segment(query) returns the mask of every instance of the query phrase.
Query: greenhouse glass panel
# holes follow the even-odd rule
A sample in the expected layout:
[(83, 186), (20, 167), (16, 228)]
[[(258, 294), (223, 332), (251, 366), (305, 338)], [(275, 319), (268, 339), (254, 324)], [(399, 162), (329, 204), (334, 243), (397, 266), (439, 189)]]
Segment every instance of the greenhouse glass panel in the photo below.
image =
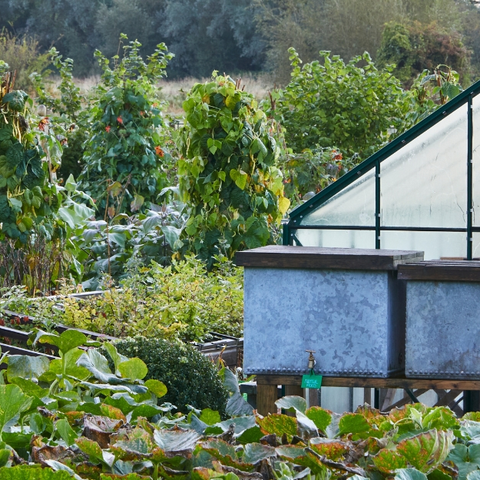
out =
[(477, 95), (473, 100), (473, 174), (473, 225), (480, 226), (480, 99)]
[(375, 194), (374, 169), (370, 169), (367, 173), (362, 176), (328, 200), (323, 204), (321, 208), (305, 215), (300, 221), (300, 225), (334, 225), (341, 226), (352, 225), (375, 226)]
[(304, 230), (298, 230), (295, 235), (299, 243), (303, 246), (335, 247), (342, 248), (365, 248), (370, 249), (375, 248), (375, 231), (353, 230), (340, 230), (334, 229), (330, 230), (320, 229), (306, 229)]
[(425, 259), (448, 258), (471, 258), (480, 255), (480, 132), (480, 82), (477, 82), (426, 118), (394, 140), (315, 196), (291, 212), (289, 220), (284, 225), (284, 244), (317, 246), (411, 250), (425, 251)]
[(473, 236), (473, 246), (472, 259), (476, 260), (480, 260), (480, 233), (474, 233)]
[(381, 164), (381, 226), (389, 226), (466, 227), (467, 134), (467, 106), (463, 105), (444, 119), (386, 159)]
[(399, 231), (382, 231), (381, 236), (381, 245), (383, 249), (423, 251), (425, 260), (440, 259), (465, 259), (467, 255), (467, 245), (465, 232)]

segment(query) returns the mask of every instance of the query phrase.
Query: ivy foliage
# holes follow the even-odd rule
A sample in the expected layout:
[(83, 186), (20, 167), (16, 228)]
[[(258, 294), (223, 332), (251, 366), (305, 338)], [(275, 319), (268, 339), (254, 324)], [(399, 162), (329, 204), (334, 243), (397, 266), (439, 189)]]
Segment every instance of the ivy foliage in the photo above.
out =
[(347, 158), (357, 154), (362, 161), (390, 140), (395, 133), (404, 130), (404, 118), (410, 107), (409, 96), (402, 88), (401, 84), (391, 73), (391, 69), (378, 70), (367, 52), (354, 58), (346, 64), (338, 55), (331, 56), (329, 52), (320, 51), (320, 60), (303, 65), (295, 49), (289, 49), (292, 70), (290, 83), (279, 93), (273, 114), (286, 130), (285, 134), (287, 145), (295, 152), (301, 152), (304, 148), (321, 147), (338, 147)]
[(211, 263), (215, 254), (221, 253), (231, 258), (236, 250), (261, 246), (273, 241), (271, 228), (278, 225), (290, 202), (283, 195), (283, 177), (276, 164), (278, 149), (265, 114), (258, 106), (253, 96), (243, 90), (229, 77), (214, 75), (212, 81), (194, 85), (183, 105), (186, 114), (184, 127), (180, 131), (178, 141), (182, 156), (178, 162), (178, 172), (183, 201), (191, 205), (191, 216), (186, 225), (184, 240), (189, 250)]
[[(159, 129), (162, 124), (161, 110), (156, 95), (156, 82), (165, 75), (166, 66), (172, 55), (167, 53), (165, 44), (159, 44), (153, 54), (145, 62), (139, 52), (141, 46), (139, 42), (133, 40), (123, 47), (124, 52), (121, 59), (117, 56), (113, 57), (114, 65), (110, 67), (110, 61), (98, 50), (95, 54), (103, 71), (102, 80), (94, 92), (95, 100), (91, 105), (91, 133), (86, 143), (83, 161), (85, 166), (79, 178), (83, 187), (97, 202), (100, 212), (110, 208), (108, 213), (111, 218), (118, 212), (133, 213), (155, 200), (161, 189), (167, 185), (167, 176), (164, 165), (170, 157), (165, 151)], [(127, 40), (126, 36), (122, 35), (120, 40)]]

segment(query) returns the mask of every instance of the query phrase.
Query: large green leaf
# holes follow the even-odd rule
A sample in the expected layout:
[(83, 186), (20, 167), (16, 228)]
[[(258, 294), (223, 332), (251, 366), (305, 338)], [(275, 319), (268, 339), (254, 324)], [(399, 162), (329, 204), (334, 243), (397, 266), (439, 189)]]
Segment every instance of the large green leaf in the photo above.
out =
[(154, 433), (154, 439), (157, 445), (165, 452), (171, 452), (189, 450), (193, 450), (197, 442), (202, 436), (193, 430), (185, 430), (181, 429), (169, 430), (160, 430), (156, 429)]
[(297, 434), (297, 422), (295, 418), (286, 415), (280, 414), (272, 414), (262, 419), (257, 419), (257, 423), (259, 424), (261, 429), (267, 434), (275, 434), (281, 438), (284, 434), (291, 437)]
[(429, 430), (435, 428), (441, 430), (445, 430), (457, 427), (459, 424), (459, 422), (453, 411), (450, 408), (442, 406), (443, 407), (434, 407), (431, 411), (424, 415), (422, 423), (424, 428)]
[(394, 478), (396, 480), (427, 480), (427, 476), (423, 473), (413, 468), (407, 468), (403, 469), (396, 470), (396, 474)]
[(20, 90), (14, 90), (4, 95), (2, 99), (2, 103), (7, 104), (11, 110), (18, 112), (22, 112), (25, 107), (25, 102), (28, 96), (24, 91)]
[(53, 373), (57, 375), (65, 374), (76, 378), (80, 380), (85, 380), (89, 378), (92, 374), (87, 369), (83, 367), (77, 366), (76, 361), (80, 358), (84, 351), (78, 348), (73, 348), (65, 353), (63, 359), (55, 359), (50, 362), (49, 372)]
[[(108, 354), (114, 363), (115, 369), (117, 374), (119, 374), (118, 369), (118, 365), (123, 362), (127, 361), (128, 359), (127, 357), (119, 353), (116, 348), (113, 344), (109, 342), (105, 342), (103, 346), (103, 348), (107, 349)], [(97, 232), (97, 230), (94, 231)]]
[(221, 418), (219, 412), (209, 409), (211, 408), (202, 409), (199, 419), (203, 422), (208, 425), (214, 425), (217, 423), (221, 422)]
[(463, 420), (460, 425), (460, 432), (463, 438), (467, 440), (472, 440), (478, 438), (480, 439), (480, 422), (475, 420)]
[(90, 349), (82, 354), (77, 361), (77, 365), (85, 368), (91, 372), (96, 378), (102, 382), (114, 385), (125, 383), (125, 380), (120, 378), (111, 372), (106, 358), (96, 349)]
[(159, 398), (160, 398), (166, 395), (168, 390), (165, 384), (162, 382), (158, 380), (154, 379), (150, 379), (146, 381), (145, 380), (145, 385), (148, 389), (148, 390), (154, 394)]
[(70, 425), (66, 419), (60, 419), (55, 423), (55, 427), (58, 433), (68, 446), (73, 445), (78, 437), (77, 433), (72, 429)]
[(24, 394), (18, 386), (9, 384), (10, 385), (0, 385), (0, 437), (4, 427), (11, 420), (21, 413), (29, 408), (32, 402), (33, 398)]
[(339, 435), (342, 436), (349, 434), (353, 434), (354, 439), (362, 438), (366, 438), (370, 433), (371, 428), (370, 425), (363, 415), (353, 413), (349, 414), (343, 415), (339, 422)]
[(390, 474), (395, 472), (396, 470), (408, 467), (407, 460), (401, 455), (393, 450), (385, 449), (380, 451), (377, 455), (373, 457), (373, 462), (376, 467), (381, 472), (385, 474)]
[(307, 409), (306, 413), (307, 417), (311, 419), (315, 424), (320, 431), (325, 432), (327, 427), (330, 425), (332, 418), (331, 412), (322, 408), (317, 406), (314, 406)]
[(245, 445), (243, 456), (242, 458), (243, 462), (251, 464), (255, 464), (267, 458), (276, 456), (276, 452), (275, 448), (267, 445), (263, 445), (259, 443), (253, 443)]
[(454, 435), (452, 431), (439, 431), (434, 429), (402, 441), (397, 445), (397, 451), (404, 456), (410, 465), (422, 472), (428, 474), (437, 468), (447, 457), (452, 447), (452, 443)]
[(66, 330), (59, 335), (48, 333), (38, 332), (42, 334), (36, 336), (39, 343), (45, 343), (57, 346), (63, 354), (74, 348), (78, 347), (86, 343), (87, 337), (82, 333), (76, 330)]
[(307, 404), (305, 398), (298, 396), (293, 395), (291, 396), (286, 396), (281, 398), (275, 402), (278, 408), (286, 410), (290, 410), (294, 411), (297, 410), (303, 413), (305, 413), (307, 409)]
[(346, 453), (350, 451), (350, 446), (346, 443), (342, 441), (334, 439), (327, 439), (322, 437), (318, 437), (310, 440), (310, 445), (312, 449), (319, 454), (324, 456), (329, 459), (336, 461), (343, 457)]
[(296, 412), (297, 424), (297, 432), (300, 437), (307, 440), (314, 437), (318, 437), (319, 432), (314, 422), (307, 417), (304, 413), (298, 411)]
[(464, 480), (469, 473), (480, 469), (480, 444), (473, 444), (468, 446), (464, 444), (457, 443), (448, 455), (447, 460), (452, 461), (457, 466), (459, 475), (459, 480)]
[(28, 380), (37, 379), (45, 372), (49, 369), (50, 360), (46, 357), (38, 357), (23, 355), (10, 355), (8, 360), (7, 377), (10, 381), (14, 377), (20, 377)]
[(144, 378), (148, 373), (148, 369), (145, 363), (139, 358), (132, 358), (118, 364), (118, 369), (123, 378), (127, 378), (133, 380), (140, 380)]

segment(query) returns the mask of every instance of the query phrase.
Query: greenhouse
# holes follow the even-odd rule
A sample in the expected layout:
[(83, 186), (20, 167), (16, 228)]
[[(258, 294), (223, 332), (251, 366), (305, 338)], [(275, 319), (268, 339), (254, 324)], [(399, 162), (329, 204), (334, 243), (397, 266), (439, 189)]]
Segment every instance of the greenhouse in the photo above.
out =
[(407, 131), (318, 194), (291, 212), (289, 220), (284, 225), (283, 244), (288, 245), (330, 247), (416, 250), (425, 252), (425, 259), (472, 259), (480, 256), (480, 133), (480, 82), (477, 82), (414, 127)]

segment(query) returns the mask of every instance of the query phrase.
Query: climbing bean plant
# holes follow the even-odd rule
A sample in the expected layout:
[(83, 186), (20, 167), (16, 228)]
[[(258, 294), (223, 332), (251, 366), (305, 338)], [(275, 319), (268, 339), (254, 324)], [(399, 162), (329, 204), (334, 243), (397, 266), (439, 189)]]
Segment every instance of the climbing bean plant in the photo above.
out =
[(278, 224), (289, 206), (289, 200), (283, 196), (283, 177), (276, 164), (278, 149), (265, 114), (258, 106), (253, 96), (240, 88), (240, 84), (225, 76), (214, 74), (211, 82), (194, 85), (183, 105), (186, 114), (185, 123), (178, 136), (178, 143), (182, 156), (178, 162), (178, 173), (183, 201), (191, 206), (190, 217), (187, 223), (183, 240), (188, 249), (212, 264), (214, 254), (222, 253), (231, 258), (235, 251), (264, 245), (273, 241), (272, 228)]

